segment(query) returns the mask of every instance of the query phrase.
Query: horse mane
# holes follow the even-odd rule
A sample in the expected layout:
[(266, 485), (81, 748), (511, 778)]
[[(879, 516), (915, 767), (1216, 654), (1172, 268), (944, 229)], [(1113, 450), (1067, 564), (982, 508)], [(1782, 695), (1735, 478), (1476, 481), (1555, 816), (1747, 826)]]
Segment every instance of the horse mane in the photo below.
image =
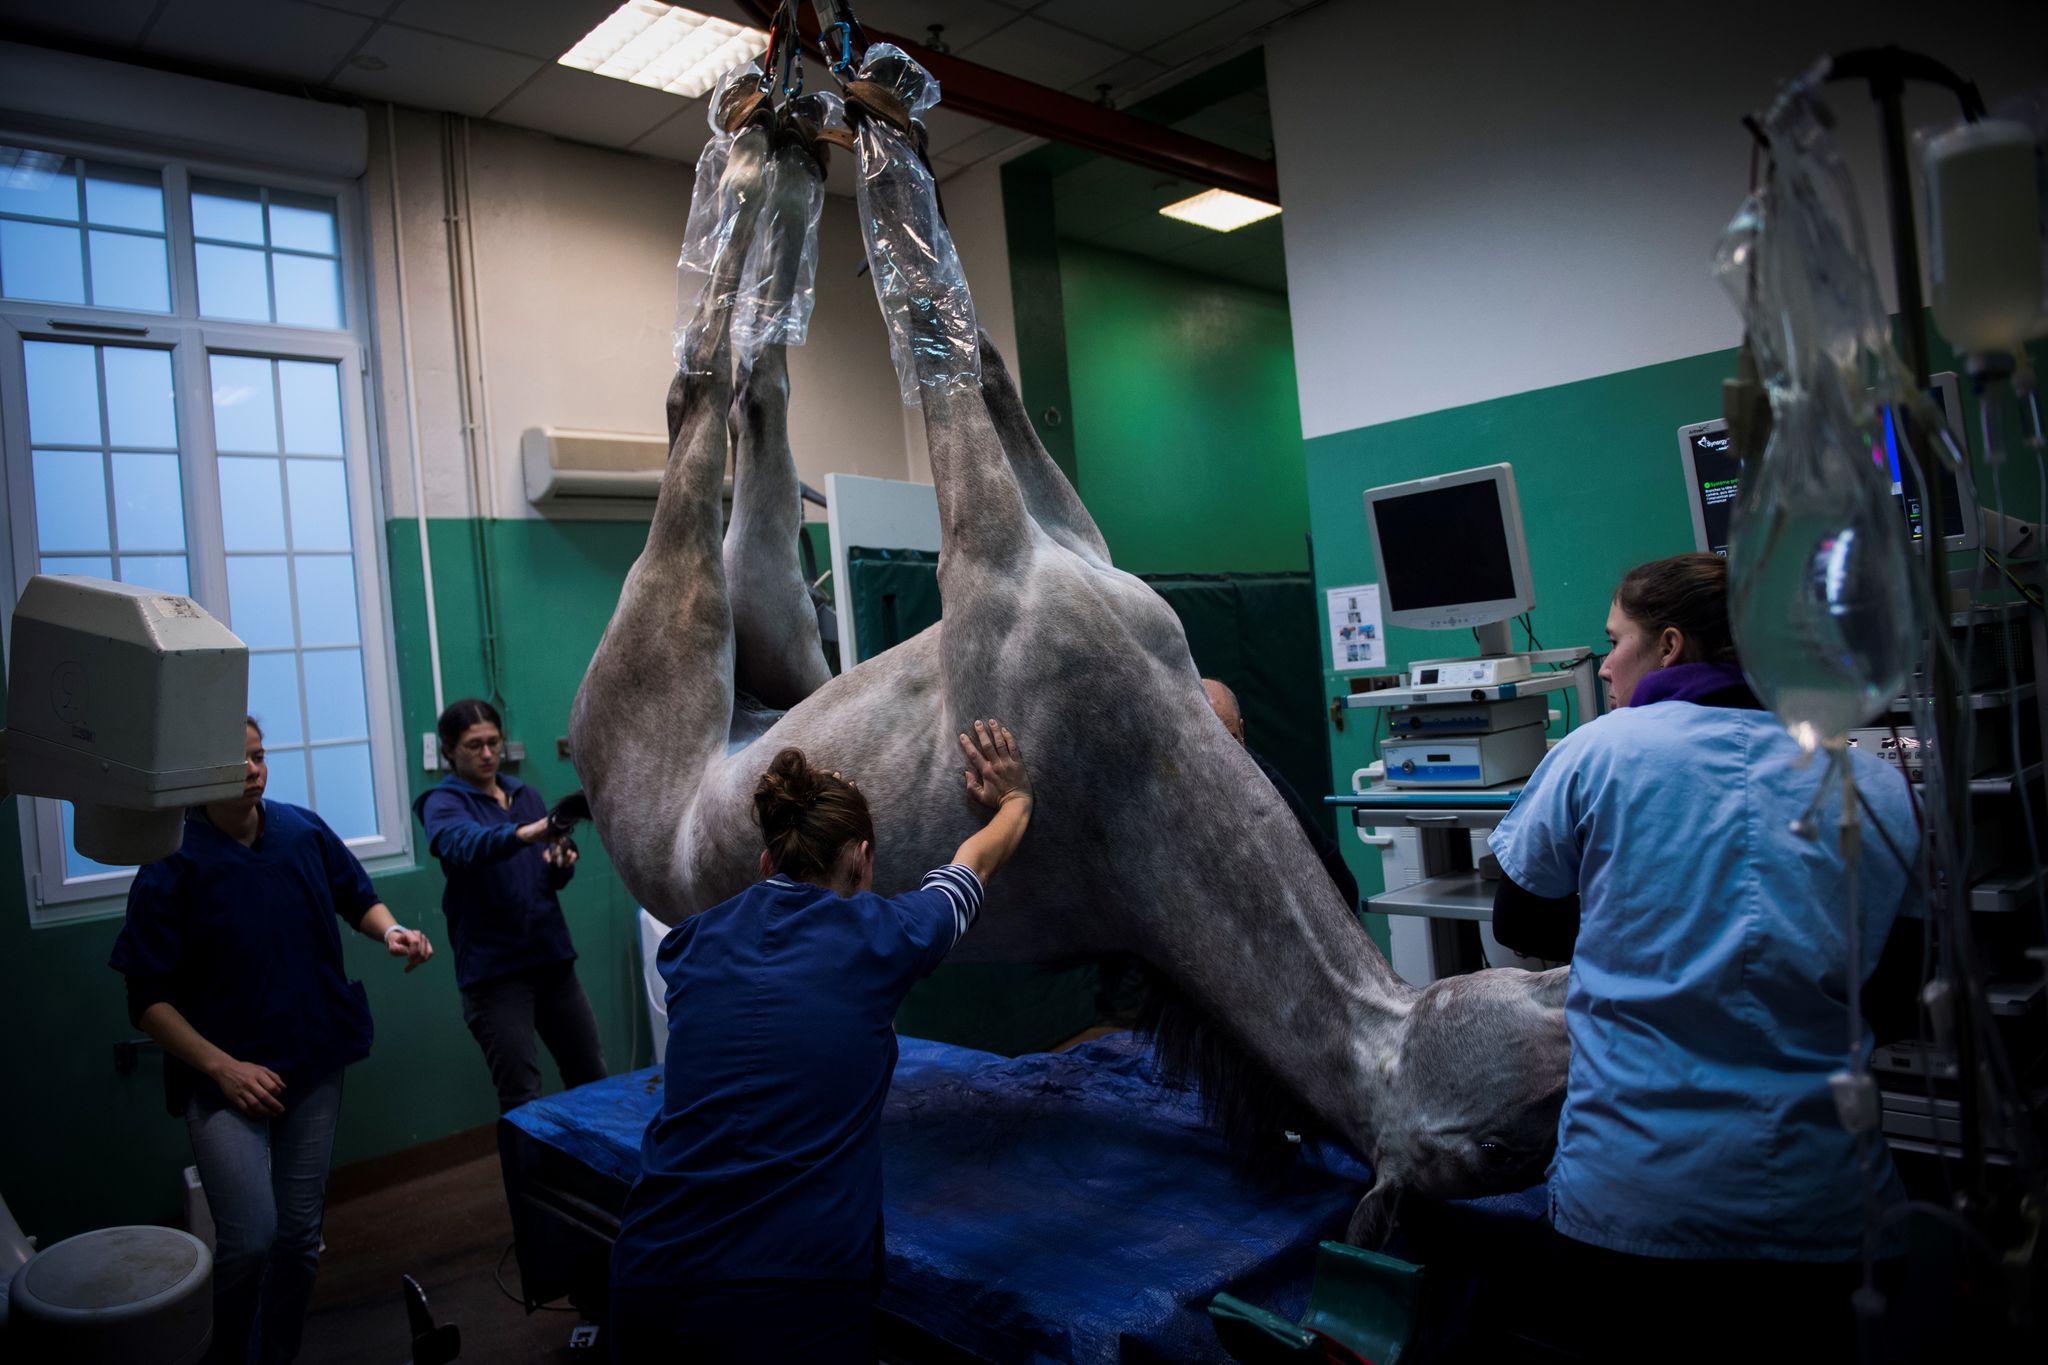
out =
[[(1123, 979), (1129, 983), (1135, 969), (1138, 998), (1131, 1020), (1135, 1031), (1151, 1040), (1156, 1071), (1167, 1084), (1196, 1090), (1205, 1122), (1219, 1129), (1231, 1148), (1256, 1168), (1292, 1164), (1301, 1148), (1286, 1135), (1291, 1132), (1305, 1141), (1333, 1136), (1329, 1128), (1231, 1033), (1227, 1025), (1199, 1005), (1164, 976), (1137, 959), (1123, 959)], [(1104, 970), (1105, 984), (1114, 980), (1111, 971)]]

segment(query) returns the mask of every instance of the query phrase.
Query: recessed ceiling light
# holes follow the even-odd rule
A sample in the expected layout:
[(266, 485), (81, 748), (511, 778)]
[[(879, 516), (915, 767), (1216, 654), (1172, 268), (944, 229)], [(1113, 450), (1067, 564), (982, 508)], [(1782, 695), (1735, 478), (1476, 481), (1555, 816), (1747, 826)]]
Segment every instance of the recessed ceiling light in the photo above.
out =
[(700, 97), (713, 89), (722, 74), (766, 52), (767, 34), (691, 10), (651, 0), (628, 0), (558, 59), (559, 64), (690, 98)]
[(1218, 232), (1230, 232), (1281, 213), (1280, 206), (1224, 190), (1214, 188), (1161, 208), (1162, 215)]

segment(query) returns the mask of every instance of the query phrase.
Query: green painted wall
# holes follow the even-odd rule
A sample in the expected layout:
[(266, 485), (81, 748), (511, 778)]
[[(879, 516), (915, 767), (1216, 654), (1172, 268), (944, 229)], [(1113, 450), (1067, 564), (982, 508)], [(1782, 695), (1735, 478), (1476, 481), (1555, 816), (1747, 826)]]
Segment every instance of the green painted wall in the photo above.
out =
[[(1309, 513), (1289, 317), (1285, 296), (1173, 269), (1138, 257), (1062, 241), (1058, 248), (1077, 486), (1120, 567), (1132, 572), (1256, 572), (1301, 568)], [(1034, 309), (1018, 298), (1020, 334)]]
[[(1582, 645), (1604, 650), (1604, 615), (1621, 574), (1638, 563), (1694, 549), (1687, 494), (1676, 442), (1677, 427), (1720, 415), (1720, 382), (1735, 373), (1737, 351), (1717, 352), (1316, 438), (1306, 443), (1306, 467), (1315, 549), (1314, 575), (1319, 590), (1372, 582), (1375, 576), (1361, 493), (1367, 487), (1504, 460), (1514, 465), (1535, 586), (1534, 625), (1544, 645), (1554, 648)], [(1469, 653), (1469, 635), (1395, 628), (1387, 630), (1388, 672), (1404, 667), (1412, 659)], [(1370, 712), (1352, 713), (1343, 731), (1329, 730), (1332, 769), (1345, 790), (1351, 773), (1377, 757)], [(2034, 458), (2018, 452), (2003, 474), (2009, 510), (2030, 521), (2037, 517)], [(1383, 890), (1378, 852), (1348, 837), (1341, 842), (1366, 896)], [(1977, 406), (1964, 383), (1964, 404), (1982, 502), (1993, 498), (1977, 434)], [(1324, 634), (1325, 698), (1343, 695), (1352, 675), (1332, 671)], [(1935, 371), (1962, 369), (1937, 335), (1932, 351)], [(1383, 937), (1384, 917), (1368, 915), (1368, 926)]]

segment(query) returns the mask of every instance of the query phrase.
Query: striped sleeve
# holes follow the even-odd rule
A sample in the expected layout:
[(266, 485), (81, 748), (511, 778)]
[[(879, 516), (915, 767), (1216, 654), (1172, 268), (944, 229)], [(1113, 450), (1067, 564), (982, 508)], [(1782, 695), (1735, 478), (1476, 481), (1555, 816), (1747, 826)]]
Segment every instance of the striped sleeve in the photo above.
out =
[(954, 923), (953, 945), (957, 945), (977, 917), (984, 893), (981, 881), (971, 869), (958, 863), (940, 867), (927, 873), (920, 886), (921, 890), (934, 889), (943, 893), (951, 904)]

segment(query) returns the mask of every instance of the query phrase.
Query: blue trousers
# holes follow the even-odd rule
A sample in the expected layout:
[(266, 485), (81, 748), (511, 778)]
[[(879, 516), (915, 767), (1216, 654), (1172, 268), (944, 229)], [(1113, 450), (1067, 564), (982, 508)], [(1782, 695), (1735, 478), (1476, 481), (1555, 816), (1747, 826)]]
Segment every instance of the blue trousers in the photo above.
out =
[(326, 1183), (342, 1092), (341, 1070), (322, 1079), (287, 1088), (283, 1116), (260, 1120), (196, 1095), (188, 1101), (185, 1116), (200, 1178), (216, 1228), (213, 1348), (208, 1360), (219, 1365), (273, 1365), (295, 1359), (317, 1272)]

